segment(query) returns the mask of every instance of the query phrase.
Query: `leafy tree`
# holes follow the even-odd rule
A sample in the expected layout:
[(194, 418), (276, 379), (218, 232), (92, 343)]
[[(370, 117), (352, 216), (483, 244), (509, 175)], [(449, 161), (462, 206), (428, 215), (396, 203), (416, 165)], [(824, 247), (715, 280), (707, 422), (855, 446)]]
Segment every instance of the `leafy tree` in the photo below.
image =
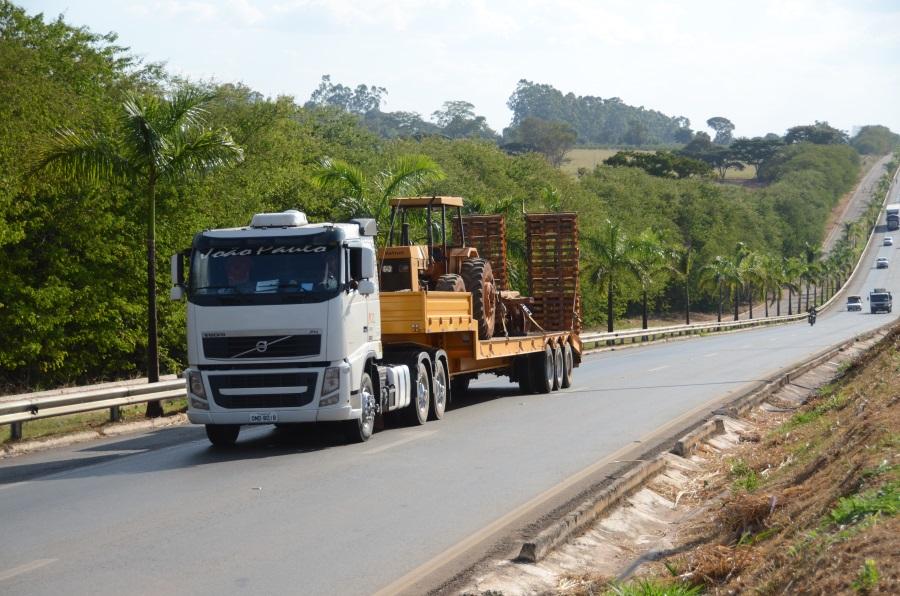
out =
[(696, 257), (696, 253), (691, 245), (688, 244), (683, 247), (669, 248), (667, 258), (667, 265), (670, 271), (683, 286), (684, 298), (684, 304), (685, 324), (691, 324), (690, 314), (691, 304), (691, 287), (695, 273)]
[(620, 224), (607, 220), (600, 228), (598, 235), (587, 237), (589, 245), (593, 254), (593, 261), (591, 265), (591, 280), (599, 286), (606, 286), (607, 310), (606, 315), (608, 332), (614, 332), (614, 300), (616, 290), (621, 279), (633, 272), (633, 247)]
[(706, 121), (707, 125), (714, 130), (716, 134), (713, 142), (718, 145), (726, 146), (730, 144), (732, 139), (732, 132), (735, 127), (731, 121), (724, 117), (718, 116), (711, 118)]
[(337, 106), (353, 114), (363, 115), (380, 108), (381, 101), (388, 91), (384, 88), (374, 85), (370, 87), (364, 84), (360, 84), (355, 89), (339, 84), (332, 83), (330, 75), (322, 75), (321, 83), (313, 92), (306, 105), (310, 107), (321, 106)]
[(831, 127), (827, 121), (821, 122), (817, 121), (812, 125), (801, 125), (790, 128), (785, 135), (784, 142), (789, 145), (795, 143), (807, 142), (812, 144), (827, 145), (831, 144), (838, 145), (848, 143), (848, 137), (847, 133), (838, 129)]
[(648, 128), (642, 121), (635, 119), (628, 120), (628, 127), (622, 139), (622, 143), (628, 145), (639, 146), (647, 144), (651, 141), (649, 134)]
[(533, 117), (527, 117), (518, 126), (505, 131), (504, 136), (512, 143), (517, 143), (531, 148), (535, 151), (544, 155), (553, 166), (559, 167), (562, 163), (566, 153), (574, 144), (577, 136), (574, 130), (565, 122), (548, 121)]
[[(124, 180), (141, 188), (147, 211), (147, 281), (148, 349), (147, 375), (150, 383), (159, 381), (156, 284), (156, 187), (163, 182), (182, 180), (192, 174), (204, 172), (242, 160), (243, 152), (225, 129), (210, 129), (205, 126), (205, 106), (214, 96), (186, 86), (166, 98), (150, 95), (128, 97), (123, 104), (118, 127), (113, 135), (101, 130), (78, 132), (68, 129), (57, 130), (38, 165), (39, 169), (55, 171), (71, 178), (95, 181), (102, 179)], [(147, 416), (161, 414), (160, 402), (148, 402)]]
[(648, 329), (648, 295), (652, 287), (660, 283), (658, 276), (667, 270), (667, 253), (662, 242), (655, 232), (648, 228), (631, 241), (631, 245), (628, 249), (629, 257), (628, 264), (639, 283), (641, 288), (642, 320), (642, 329)]
[(394, 160), (387, 169), (380, 172), (375, 178), (370, 180), (361, 169), (341, 160), (325, 158), (321, 161), (320, 168), (313, 173), (312, 181), (315, 186), (323, 190), (336, 190), (344, 194), (339, 206), (351, 217), (366, 216), (375, 218), (382, 233), (386, 233), (385, 224), (388, 216), (390, 198), (419, 193), (426, 185), (445, 178), (443, 170), (431, 159), (424, 155), (403, 155)]
[(759, 171), (763, 164), (774, 157), (778, 150), (783, 144), (780, 140), (768, 140), (758, 137), (753, 139), (741, 138), (734, 141), (729, 147), (731, 154), (735, 159), (754, 166), (756, 171), (756, 177), (759, 178)]
[(658, 151), (654, 153), (627, 151), (620, 151), (603, 162), (607, 165), (617, 167), (637, 167), (654, 176), (670, 178), (709, 177), (712, 173), (712, 169), (709, 165), (702, 161), (682, 156), (669, 151)]
[(893, 151), (896, 147), (900, 146), (900, 135), (892, 132), (889, 128), (879, 125), (870, 125), (868, 126), (863, 126), (858, 132), (850, 141), (851, 146), (861, 154), (866, 155), (884, 155)]
[(718, 255), (701, 268), (701, 284), (706, 287), (711, 287), (716, 291), (718, 296), (717, 305), (717, 322), (722, 322), (723, 306), (723, 291), (729, 280), (729, 275), (735, 268), (733, 262), (726, 257)]

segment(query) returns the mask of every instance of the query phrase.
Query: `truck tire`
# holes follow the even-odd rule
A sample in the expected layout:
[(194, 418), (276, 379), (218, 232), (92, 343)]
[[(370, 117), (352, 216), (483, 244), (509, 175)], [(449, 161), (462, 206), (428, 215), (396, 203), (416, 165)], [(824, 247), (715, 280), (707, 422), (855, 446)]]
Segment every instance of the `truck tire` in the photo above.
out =
[(443, 360), (438, 358), (433, 361), (434, 371), (431, 384), (431, 396), (429, 412), (429, 420), (439, 420), (443, 418), (447, 405), (448, 391), (448, 383), (447, 374)]
[(491, 266), (487, 260), (480, 258), (466, 259), (462, 264), (461, 273), (466, 288), (472, 295), (473, 316), (478, 324), (479, 339), (490, 339), (493, 335), (495, 326), (496, 294), (494, 278)]
[(420, 359), (416, 359), (410, 363), (411, 379), (411, 402), (408, 408), (407, 418), (410, 425), (424, 425), (428, 418), (430, 403), (430, 375), (427, 366), (424, 361)]
[(217, 448), (229, 448), (234, 446), (238, 437), (240, 430), (240, 425), (234, 424), (216, 425), (218, 424), (206, 424), (205, 428), (207, 436), (211, 444)]
[(439, 277), (435, 285), (435, 291), (466, 292), (466, 287), (465, 282), (461, 276), (456, 274), (447, 274)]
[(564, 360), (563, 351), (561, 347), (558, 345), (553, 348), (554, 368), (554, 377), (553, 390), (558, 390), (563, 387), (564, 375)]
[(531, 367), (533, 387), (536, 392), (540, 394), (546, 394), (553, 391), (555, 372), (553, 349), (548, 345), (546, 345), (544, 351), (539, 353), (533, 354), (533, 363)]
[(562, 388), (569, 388), (572, 384), (574, 368), (574, 354), (570, 343), (566, 342), (563, 347), (563, 355), (564, 363)]
[(375, 398), (374, 387), (370, 375), (364, 371), (361, 379), (359, 392), (362, 411), (359, 419), (344, 422), (345, 437), (349, 443), (361, 443), (367, 441), (372, 435), (374, 431), (375, 419)]

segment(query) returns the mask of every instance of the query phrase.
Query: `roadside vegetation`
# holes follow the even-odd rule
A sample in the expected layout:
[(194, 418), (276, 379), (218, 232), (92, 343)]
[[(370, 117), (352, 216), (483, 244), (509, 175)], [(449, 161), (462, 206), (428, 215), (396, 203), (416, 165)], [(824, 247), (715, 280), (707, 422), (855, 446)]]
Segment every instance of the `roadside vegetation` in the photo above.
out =
[[(769, 159), (759, 162), (760, 183), (752, 188), (718, 184), (707, 168), (692, 172), (707, 145), (686, 119), (635, 108), (616, 98), (569, 97), (546, 85), (522, 81), (509, 98), (516, 117), (502, 134), (491, 130), (467, 101), (449, 100), (427, 120), (418, 114), (381, 111), (386, 89), (371, 85), (345, 86), (325, 76), (309, 100), (265, 96), (240, 84), (184, 81), (172, 76), (161, 65), (141, 62), (115, 38), (25, 12), (6, 0), (0, 4), (0, 163), (0, 334), (9, 340), (0, 345), (0, 392), (9, 393), (155, 373), (153, 336), (157, 335), (160, 373), (179, 373), (186, 360), (183, 305), (165, 300), (169, 285), (165, 273), (153, 281), (153, 270), (168, 271), (168, 255), (188, 247), (196, 230), (245, 225), (253, 213), (298, 208), (319, 222), (366, 214), (383, 218), (386, 198), (402, 193), (464, 195), (468, 211), (507, 214), (513, 289), (524, 290), (526, 264), (522, 211), (578, 211), (581, 231), (583, 322), (587, 328), (615, 328), (625, 319), (665, 313), (733, 312), (738, 304), (753, 307), (757, 316), (778, 307), (772, 298), (783, 290), (793, 297), (791, 312), (826, 297), (845, 278), (866, 234), (865, 224), (846, 228), (842, 248), (825, 258), (817, 252), (830, 211), (859, 178), (859, 156), (844, 137), (830, 135), (820, 123), (789, 130)], [(640, 164), (596, 165), (571, 176), (554, 165), (578, 141), (633, 147), (672, 147)], [(185, 97), (202, 98), (186, 115), (191, 135), (162, 136), (141, 147), (135, 117), (143, 106), (187, 107)], [(727, 118), (711, 118), (713, 153), (732, 142)], [(879, 150), (895, 141), (872, 126), (864, 146)], [(66, 162), (52, 158), (63, 149), (79, 148), (83, 159)], [(153, 162), (170, 168), (155, 170), (134, 157), (149, 146)], [(197, 145), (197, 159), (185, 159), (189, 144)], [(157, 331), (154, 335), (151, 302), (157, 307)]]

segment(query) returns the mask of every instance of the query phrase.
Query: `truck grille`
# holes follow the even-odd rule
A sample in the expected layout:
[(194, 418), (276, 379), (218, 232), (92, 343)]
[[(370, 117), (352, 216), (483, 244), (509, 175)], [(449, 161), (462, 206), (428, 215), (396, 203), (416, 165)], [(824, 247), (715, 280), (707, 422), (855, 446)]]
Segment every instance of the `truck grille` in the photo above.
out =
[[(299, 407), (311, 403), (314, 398), (318, 373), (276, 373), (274, 374), (259, 374), (209, 375), (209, 381), (213, 399), (219, 406), (230, 409), (246, 409)], [(283, 391), (270, 392), (274, 389), (283, 389)]]
[(304, 334), (302, 335), (285, 335), (212, 337), (203, 338), (203, 348), (206, 358), (244, 359), (257, 358), (299, 357), (318, 355), (321, 349), (321, 334)]

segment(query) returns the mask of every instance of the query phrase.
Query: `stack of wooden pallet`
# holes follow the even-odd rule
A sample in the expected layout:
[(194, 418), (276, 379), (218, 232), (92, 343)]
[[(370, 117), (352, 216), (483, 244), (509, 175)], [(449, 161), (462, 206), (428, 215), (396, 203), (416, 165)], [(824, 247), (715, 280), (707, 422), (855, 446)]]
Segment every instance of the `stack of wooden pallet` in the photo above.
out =
[[(487, 259), (491, 264), (495, 282), (495, 287), (499, 290), (509, 290), (506, 239), (506, 227), (503, 215), (467, 215), (462, 218), (465, 226), (465, 245), (477, 249), (480, 257)], [(455, 244), (460, 245), (459, 218), (453, 218)]]
[(571, 330), (579, 332), (581, 328), (580, 319), (579, 255), (577, 217), (575, 213), (526, 214), (526, 242), (529, 278), (529, 293), (534, 300), (532, 305), (533, 317), (545, 330)]

